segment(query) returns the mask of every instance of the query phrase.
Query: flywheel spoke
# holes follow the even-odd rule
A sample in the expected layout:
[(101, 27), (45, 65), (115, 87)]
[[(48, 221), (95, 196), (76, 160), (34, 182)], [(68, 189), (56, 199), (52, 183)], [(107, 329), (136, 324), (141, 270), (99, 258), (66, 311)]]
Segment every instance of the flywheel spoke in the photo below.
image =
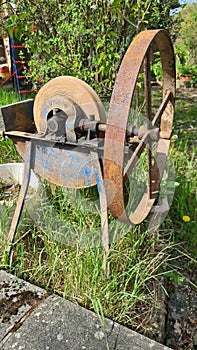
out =
[(146, 146), (146, 143), (149, 137), (148, 132), (142, 139), (141, 141), (133, 153), (126, 166), (124, 169), (123, 175), (124, 181), (125, 182), (128, 178), (135, 166), (139, 158)]
[(169, 91), (168, 92), (164, 98), (160, 106), (155, 115), (155, 116), (152, 121), (152, 125), (156, 125), (160, 120), (164, 111), (165, 110), (167, 105), (170, 100), (171, 102), (172, 97), (172, 93), (173, 92)]

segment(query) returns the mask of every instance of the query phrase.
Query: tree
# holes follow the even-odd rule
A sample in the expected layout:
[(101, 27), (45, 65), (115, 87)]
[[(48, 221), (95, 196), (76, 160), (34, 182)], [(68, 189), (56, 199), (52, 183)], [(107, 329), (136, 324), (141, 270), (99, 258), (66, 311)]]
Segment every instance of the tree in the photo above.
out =
[[(15, 31), (15, 35), (21, 38), (33, 56), (30, 62), (31, 71), (30, 75), (33, 80), (42, 83), (57, 75), (73, 75), (86, 81), (94, 88), (98, 91), (106, 92), (113, 87), (117, 69), (124, 54), (133, 37), (141, 30), (148, 29), (165, 27), (170, 28), (171, 18), (169, 14), (172, 7), (180, 5), (178, 1), (148, 0), (49, 0), (18, 0), (15, 7), (10, 5), (14, 3), (6, 0), (9, 16), (6, 22), (6, 27), (11, 36), (13, 28)], [(36, 30), (31, 30), (33, 26)]]
[(192, 4), (189, 4), (184, 7), (175, 17), (176, 23), (175, 29), (174, 30), (176, 34), (176, 44), (180, 47), (184, 47), (187, 52), (188, 50), (188, 55), (190, 63), (193, 64), (197, 64), (197, 39), (196, 41), (197, 35), (197, 0)]

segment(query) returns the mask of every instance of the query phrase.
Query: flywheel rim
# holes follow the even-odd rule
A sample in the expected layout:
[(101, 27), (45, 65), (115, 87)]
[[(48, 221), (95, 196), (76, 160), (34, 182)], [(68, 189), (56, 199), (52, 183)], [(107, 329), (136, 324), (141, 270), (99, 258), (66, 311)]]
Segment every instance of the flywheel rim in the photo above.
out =
[[(143, 196), (138, 206), (132, 214), (128, 215), (124, 201), (124, 179), (126, 175), (124, 168), (124, 146), (130, 105), (132, 100), (137, 79), (144, 58), (152, 42), (155, 41), (160, 52), (163, 71), (163, 102), (167, 101), (162, 114), (160, 125), (161, 137), (158, 144), (155, 163), (159, 163), (159, 166), (155, 165), (152, 170), (153, 174), (152, 180), (154, 180), (154, 191), (157, 193), (164, 170), (168, 154), (174, 111), (175, 83), (175, 66), (173, 48), (171, 41), (166, 31), (162, 30), (152, 30), (141, 32), (134, 40), (131, 44), (126, 53), (121, 64), (115, 83), (110, 103), (105, 139), (104, 152), (104, 174), (105, 186), (108, 204), (111, 214), (119, 221), (129, 224), (137, 224), (143, 221), (150, 211), (155, 201), (156, 197), (150, 198), (148, 191)], [(142, 141), (138, 151), (134, 152), (133, 159), (130, 164), (130, 171), (135, 166), (136, 158), (141, 151), (143, 142), (145, 145), (147, 134)]]

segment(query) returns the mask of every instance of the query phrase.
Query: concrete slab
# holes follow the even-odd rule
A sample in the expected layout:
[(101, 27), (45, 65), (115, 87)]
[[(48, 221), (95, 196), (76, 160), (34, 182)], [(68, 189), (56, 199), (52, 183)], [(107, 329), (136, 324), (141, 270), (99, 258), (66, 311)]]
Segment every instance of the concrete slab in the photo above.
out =
[(53, 295), (44, 300), (25, 321), (19, 329), (2, 345), (1, 350), (90, 350), (153, 350), (169, 350), (169, 348), (155, 342), (108, 319), (103, 319), (105, 328), (102, 328), (98, 317), (92, 312), (61, 298), (61, 297)]
[(21, 320), (23, 320), (25, 316), (41, 302), (43, 297), (46, 295), (46, 291), (29, 283), (15, 277), (7, 273), (1, 269), (0, 274), (0, 342), (6, 337), (8, 333), (20, 325)]

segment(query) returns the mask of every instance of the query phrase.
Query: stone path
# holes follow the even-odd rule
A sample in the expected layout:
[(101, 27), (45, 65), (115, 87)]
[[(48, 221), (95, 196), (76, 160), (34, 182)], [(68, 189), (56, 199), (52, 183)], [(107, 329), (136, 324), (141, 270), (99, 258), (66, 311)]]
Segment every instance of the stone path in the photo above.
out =
[(78, 305), (72, 303), (58, 296), (54, 295), (48, 296), (45, 290), (30, 284), (9, 274), (4, 271), (0, 271), (0, 350), (7, 350), (84, 350), (146, 350), (169, 350), (169, 348), (164, 346), (141, 335), (106, 318), (102, 320), (102, 326), (96, 314)]

